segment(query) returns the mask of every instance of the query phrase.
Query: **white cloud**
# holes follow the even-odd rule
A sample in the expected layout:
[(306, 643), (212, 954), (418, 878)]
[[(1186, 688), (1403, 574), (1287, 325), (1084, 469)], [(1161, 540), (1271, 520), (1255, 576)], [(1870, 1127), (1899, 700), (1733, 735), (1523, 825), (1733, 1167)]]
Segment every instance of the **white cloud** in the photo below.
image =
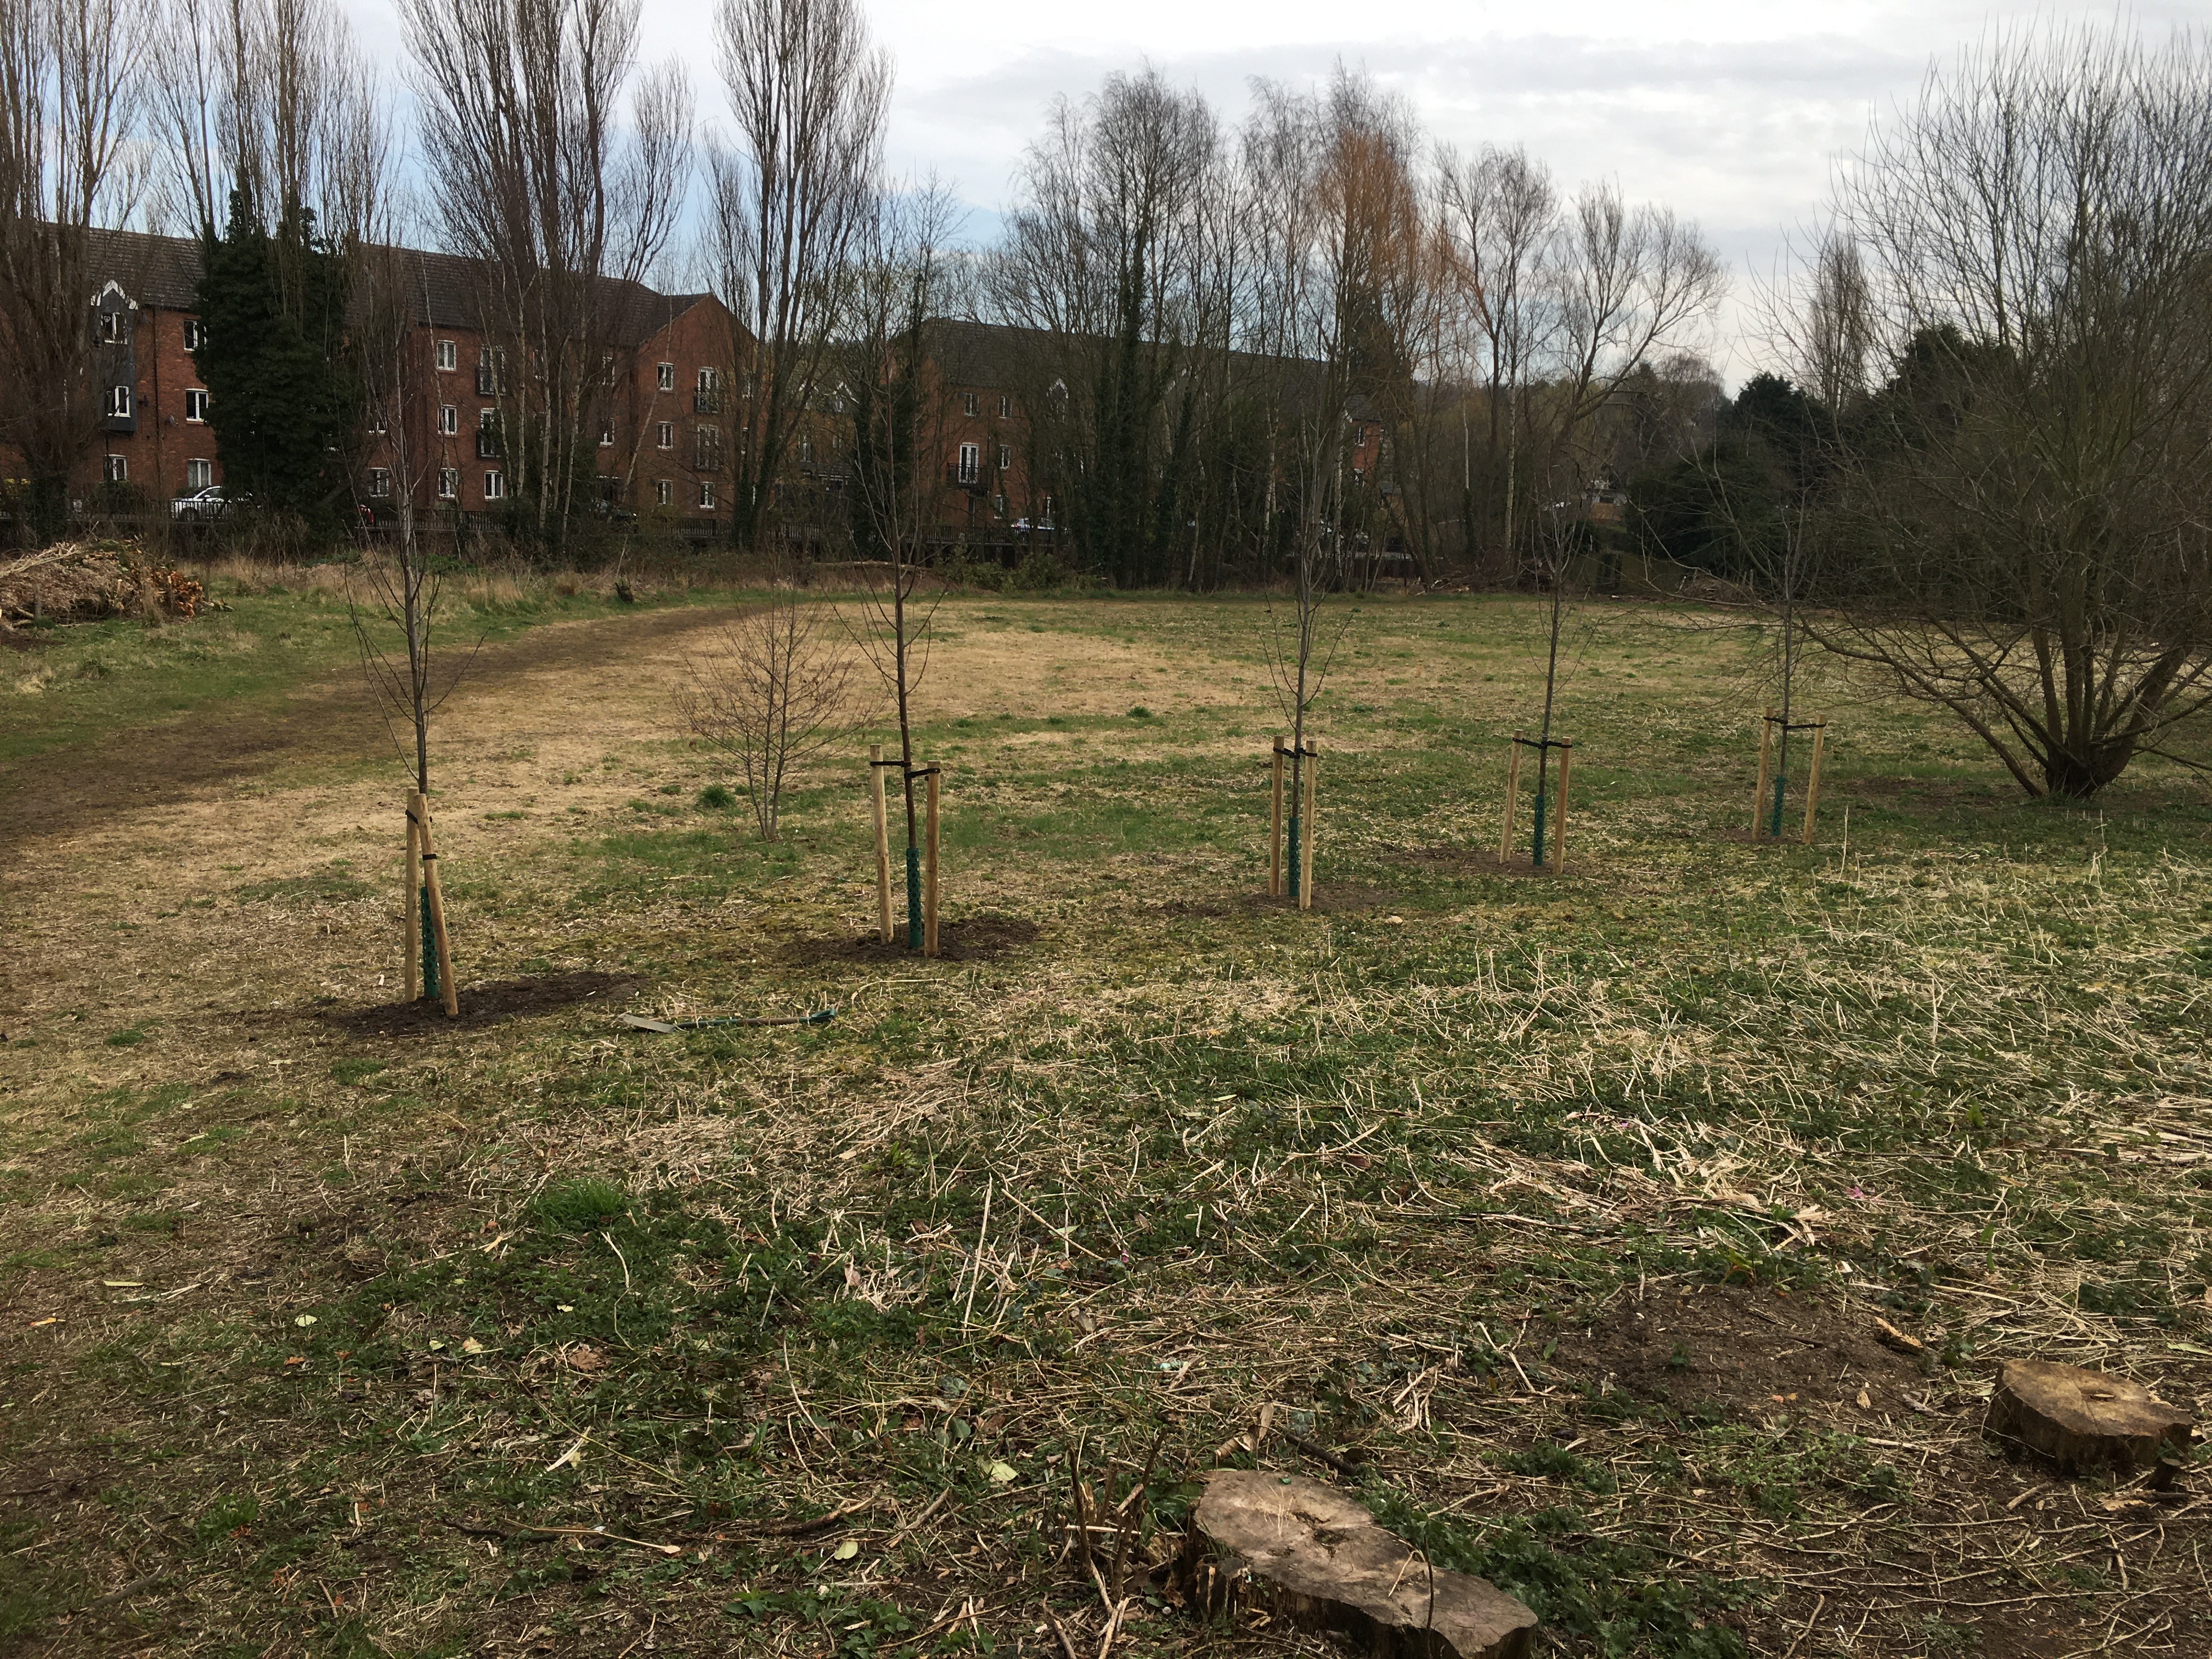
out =
[[(1304, 82), (1325, 77), (1340, 59), (1407, 95), (1437, 139), (1463, 146), (1523, 143), (1566, 182), (1610, 176), (1632, 198), (1660, 201), (1701, 223), (1743, 283), (1770, 272), (1790, 231), (1814, 217), (1837, 161), (1857, 145), (1876, 112), (1912, 93), (1929, 65), (1996, 28), (2115, 21), (2109, 6), (1989, 7), (1979, 0), (1932, 0), (1912, 7), (1865, 0), (1779, 6), (1768, 0), (1558, 0), (1537, 9), (1454, 0), (1405, 0), (1356, 12), (1338, 0), (1192, 4), (1189, 0), (1117, 0), (1112, 7), (1019, 6), (963, 15), (935, 0), (878, 0), (872, 22), (900, 64), (890, 150), (895, 168), (909, 176), (935, 171), (971, 206), (966, 233), (979, 242), (994, 235), (1021, 157), (1056, 95), (1084, 97), (1109, 73), (1152, 63), (1177, 82), (1200, 88), (1230, 119), (1242, 112), (1252, 76)], [(709, 120), (722, 111), (714, 67), (713, 6), (705, 0), (647, 0), (642, 42), (647, 58), (676, 57), (688, 66)], [(348, 0), (359, 29), (390, 64), (403, 60), (387, 0)], [(2202, 0), (2151, 0), (2121, 19), (2151, 34), (2202, 17)], [(1741, 309), (1724, 322), (1723, 356), (1742, 365)]]

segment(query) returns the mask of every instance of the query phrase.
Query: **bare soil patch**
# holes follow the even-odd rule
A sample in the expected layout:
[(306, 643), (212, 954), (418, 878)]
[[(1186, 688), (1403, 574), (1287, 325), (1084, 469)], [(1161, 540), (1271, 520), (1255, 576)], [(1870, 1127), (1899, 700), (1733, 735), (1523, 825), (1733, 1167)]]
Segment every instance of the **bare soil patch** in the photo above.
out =
[(594, 971), (579, 971), (555, 975), (512, 979), (460, 988), (459, 1017), (447, 1018), (441, 1005), (427, 1000), (319, 1011), (318, 1018), (353, 1036), (368, 1037), (421, 1036), (447, 1031), (476, 1030), (511, 1019), (566, 1009), (587, 1001), (611, 1004), (640, 983), (635, 976)]
[[(1403, 904), (1403, 896), (1393, 890), (1370, 884), (1353, 883), (1317, 883), (1314, 884), (1310, 909), (1324, 915), (1351, 915)], [(1237, 911), (1245, 914), (1297, 910), (1297, 901), (1286, 896), (1253, 894), (1238, 900)]]
[(1856, 1396), (1864, 1389), (1875, 1413), (1908, 1408), (1903, 1396), (1926, 1388), (1917, 1361), (1882, 1344), (1869, 1315), (1837, 1309), (1806, 1296), (1783, 1296), (1747, 1288), (1717, 1286), (1698, 1293), (1617, 1306), (1587, 1337), (1562, 1338), (1560, 1355), (1591, 1376), (1609, 1375), (1638, 1397), (1687, 1406), (1707, 1401), (1740, 1413), (1771, 1413), (1778, 1407), (1858, 1408)]
[[(1552, 863), (1537, 868), (1524, 856), (1516, 855), (1502, 860), (1494, 851), (1462, 847), (1438, 846), (1427, 848), (1389, 849), (1379, 854), (1384, 860), (1444, 873), (1477, 872), (1551, 879), (1562, 872)], [(1571, 846), (1570, 859), (1574, 861), (1578, 856)]]
[[(939, 960), (980, 961), (1004, 957), (1034, 944), (1041, 932), (1034, 921), (1000, 915), (982, 915), (955, 923), (939, 923)], [(797, 940), (785, 948), (782, 960), (796, 966), (849, 962), (888, 962), (921, 959), (904, 942), (902, 923), (896, 923), (892, 941), (887, 945), (874, 933), (849, 939)]]

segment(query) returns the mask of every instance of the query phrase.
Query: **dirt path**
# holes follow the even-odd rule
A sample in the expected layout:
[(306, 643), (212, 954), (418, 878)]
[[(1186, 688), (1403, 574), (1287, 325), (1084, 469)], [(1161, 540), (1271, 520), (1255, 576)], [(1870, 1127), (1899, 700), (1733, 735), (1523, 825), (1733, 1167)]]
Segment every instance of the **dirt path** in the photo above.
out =
[[(63, 837), (121, 812), (143, 812), (301, 763), (381, 757), (390, 753), (391, 738), (357, 665), (349, 664), (295, 690), (277, 708), (258, 701), (203, 708), (169, 720), (111, 732), (97, 744), (0, 764), (0, 797), (12, 802), (11, 818), (19, 841)], [(532, 675), (598, 671), (655, 651), (727, 617), (719, 606), (683, 606), (545, 625), (483, 649), (471, 665), (458, 694), (464, 702), (507, 690)]]

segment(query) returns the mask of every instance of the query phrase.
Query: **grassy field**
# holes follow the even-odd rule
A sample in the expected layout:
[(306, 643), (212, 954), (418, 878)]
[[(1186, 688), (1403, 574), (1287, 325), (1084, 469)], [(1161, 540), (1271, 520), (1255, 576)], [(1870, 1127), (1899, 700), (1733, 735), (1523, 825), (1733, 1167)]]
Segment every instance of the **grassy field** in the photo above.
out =
[[(1542, 1614), (1541, 1651), (1585, 1656), (2188, 1654), (2212, 1650), (2211, 1459), (2164, 1492), (2047, 1476), (1980, 1433), (1995, 1364), (2032, 1354), (2124, 1370), (2203, 1414), (2212, 1401), (2212, 788), (2148, 763), (2096, 804), (2030, 803), (1959, 732), (1841, 683), (1808, 693), (1833, 720), (1818, 845), (1747, 842), (1767, 635), (1741, 613), (1593, 605), (1571, 625), (1559, 728), (1578, 740), (1569, 871), (1540, 877), (1494, 866), (1506, 735), (1534, 721), (1543, 642), (1535, 605), (1469, 596), (1360, 605), (1322, 702), (1318, 910), (1264, 897), (1270, 618), (1263, 602), (957, 597), (944, 605), (919, 713), (945, 781), (947, 960), (875, 948), (865, 749), (805, 780), (776, 847), (698, 798), (727, 774), (677, 734), (670, 703), (683, 653), (708, 646), (715, 605), (486, 593), (468, 627), (497, 633), (439, 722), (437, 799), (465, 1018), (398, 1008), (398, 773), (327, 594), (248, 592), (229, 613), (153, 633), (108, 623), (0, 658), (0, 777), (22, 829), (0, 872), (9, 932), (0, 1066), (0, 1642), (27, 1653), (1044, 1655), (1100, 1651), (1109, 1590), (1067, 1547), (1077, 1514), (1125, 1505), (1123, 1654), (1316, 1648), (1281, 1629), (1200, 1626), (1152, 1577), (1209, 1468), (1279, 1468), (1349, 1486), (1439, 1564), (1483, 1571)], [(826, 1025), (642, 1034), (615, 1012), (788, 1014), (832, 1006)]]

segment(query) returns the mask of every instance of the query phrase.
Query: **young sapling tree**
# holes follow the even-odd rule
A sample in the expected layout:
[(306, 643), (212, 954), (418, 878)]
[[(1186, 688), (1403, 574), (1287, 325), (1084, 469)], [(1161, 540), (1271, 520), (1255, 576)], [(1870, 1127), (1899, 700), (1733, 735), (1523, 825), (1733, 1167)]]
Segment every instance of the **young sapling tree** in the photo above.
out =
[(762, 841), (779, 840), (781, 802), (789, 778), (844, 736), (852, 704), (853, 659), (842, 647), (822, 605), (802, 600), (790, 586), (778, 586), (766, 603), (750, 608), (717, 631), (708, 650), (684, 659), (685, 683), (676, 695), (678, 715), (694, 738), (736, 761)]
[(954, 223), (949, 194), (933, 183), (905, 195), (884, 191), (861, 240), (861, 258), (852, 287), (852, 325), (846, 334), (843, 386), (853, 425), (854, 538), (872, 571), (848, 620), (854, 640), (892, 700), (898, 726), (898, 759), (905, 818), (908, 948), (924, 945), (921, 815), (916, 799), (912, 702), (928, 665), (932, 622), (944, 587), (925, 598), (926, 551), (939, 503), (939, 459), (944, 450), (945, 398), (930, 377), (927, 362), (928, 323), (944, 301), (949, 275), (943, 249)]

